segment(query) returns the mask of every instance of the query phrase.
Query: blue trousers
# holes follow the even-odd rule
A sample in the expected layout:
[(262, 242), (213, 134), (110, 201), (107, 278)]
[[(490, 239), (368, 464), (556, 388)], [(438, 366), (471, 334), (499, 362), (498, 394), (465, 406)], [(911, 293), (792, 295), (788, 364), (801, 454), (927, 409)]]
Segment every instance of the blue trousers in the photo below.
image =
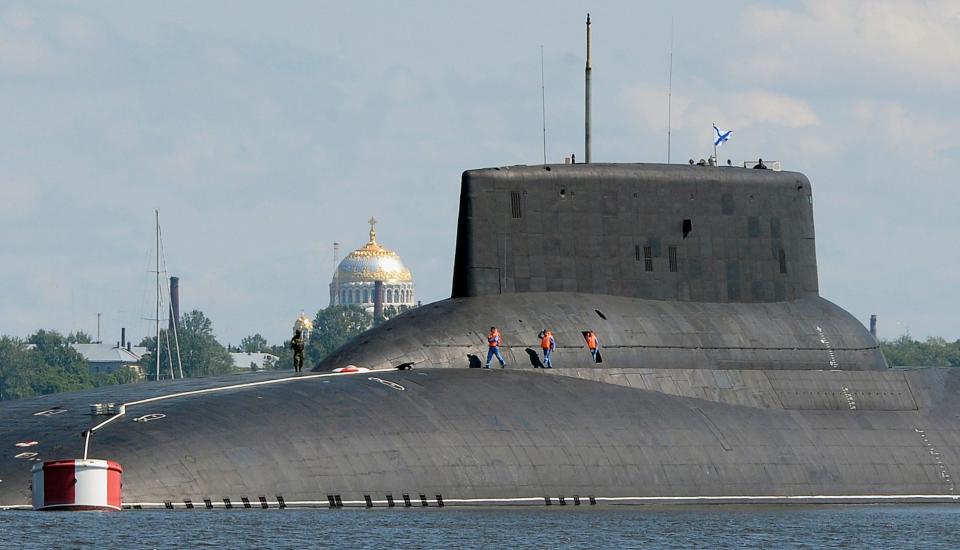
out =
[(593, 358), (594, 362), (596, 362), (598, 351), (599, 353), (599, 346), (598, 348), (592, 349), (590, 351)]
[(551, 362), (552, 349), (548, 348), (542, 350), (544, 356), (543, 365), (544, 368), (553, 368), (552, 361)]
[(496, 356), (501, 366), (505, 366), (505, 362), (501, 354), (500, 355), (499, 347), (489, 347), (485, 366), (489, 367), (492, 357)]

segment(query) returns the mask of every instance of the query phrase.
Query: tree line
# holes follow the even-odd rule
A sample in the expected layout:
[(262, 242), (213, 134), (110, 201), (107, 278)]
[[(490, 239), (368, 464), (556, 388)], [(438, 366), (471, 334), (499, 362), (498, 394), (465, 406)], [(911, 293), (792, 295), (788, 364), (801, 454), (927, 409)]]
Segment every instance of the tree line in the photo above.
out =
[(25, 340), (8, 336), (0, 336), (0, 400), (13, 399), (45, 394), (86, 389), (101, 386), (132, 382), (137, 379), (136, 374), (129, 370), (112, 373), (91, 374), (87, 361), (69, 344), (78, 343), (90, 343), (90, 337), (82, 332), (64, 336), (54, 331), (39, 330)]
[[(65, 336), (55, 331), (42, 329), (25, 339), (0, 335), (0, 400), (11, 399), (143, 381), (133, 369), (123, 369), (110, 373), (91, 374), (88, 361), (71, 346), (76, 343), (92, 343), (91, 337), (83, 332), (70, 333)], [(180, 364), (186, 377), (198, 377), (229, 373), (235, 369), (229, 352), (234, 346), (224, 346), (214, 336), (212, 321), (198, 309), (182, 315), (175, 334), (160, 330), (160, 369), (162, 377), (169, 377), (171, 363), (178, 376)], [(314, 329), (305, 351), (305, 361), (309, 369), (352, 338), (373, 326), (373, 316), (358, 306), (338, 305), (319, 310), (314, 318)], [(237, 351), (270, 353), (279, 359), (265, 366), (272, 369), (293, 369), (293, 357), (289, 339), (272, 346), (258, 333), (243, 338)], [(137, 364), (149, 379), (155, 377), (156, 367), (157, 337), (143, 338), (139, 345), (148, 349)], [(410, 308), (387, 307), (383, 318), (390, 318)], [(175, 348), (168, 351), (167, 341), (173, 344), (179, 341), (180, 359), (178, 364)]]
[(919, 366), (942, 367), (960, 367), (960, 340), (950, 342), (940, 337), (930, 337), (921, 342), (913, 339), (910, 335), (906, 334), (894, 340), (880, 342), (881, 349), (890, 366)]

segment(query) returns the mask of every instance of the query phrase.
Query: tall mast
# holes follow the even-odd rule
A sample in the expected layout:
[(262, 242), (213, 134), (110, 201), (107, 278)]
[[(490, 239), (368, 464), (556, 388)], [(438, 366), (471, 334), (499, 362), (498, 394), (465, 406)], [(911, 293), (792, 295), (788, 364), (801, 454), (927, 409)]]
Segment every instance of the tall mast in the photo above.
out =
[(156, 231), (156, 345), (155, 349), (156, 361), (156, 380), (160, 381), (160, 302), (161, 298), (160, 273), (160, 238), (159, 211), (155, 209)]
[(589, 13), (588, 12), (586, 23), (586, 46), (585, 87), (585, 163), (591, 163), (591, 69), (591, 22)]
[(546, 133), (545, 110), (545, 91), (544, 68), (544, 48), (541, 44), (540, 49), (541, 86), (542, 123), (543, 141), (543, 161), (545, 166), (547, 164), (546, 143)]

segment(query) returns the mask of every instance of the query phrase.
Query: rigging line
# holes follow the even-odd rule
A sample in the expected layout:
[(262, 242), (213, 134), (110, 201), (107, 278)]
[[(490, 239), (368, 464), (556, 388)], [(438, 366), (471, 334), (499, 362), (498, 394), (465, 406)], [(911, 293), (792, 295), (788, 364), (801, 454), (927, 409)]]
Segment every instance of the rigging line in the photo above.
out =
[(178, 368), (181, 380), (184, 378), (182, 365), (181, 352), (179, 344), (178, 333), (177, 320), (174, 314), (172, 304), (172, 298), (169, 304), (170, 311), (169, 314), (172, 321), (171, 326), (172, 324), (174, 336), (174, 342), (176, 347), (178, 364)]
[(176, 379), (173, 368), (172, 358), (171, 354), (170, 331), (166, 329), (164, 332), (167, 345), (167, 351), (168, 363), (172, 380)]
[[(174, 344), (176, 348), (177, 362), (178, 369), (181, 379), (184, 378), (182, 366), (181, 352), (179, 344), (178, 331), (173, 310), (172, 298), (169, 287), (165, 285), (161, 291), (161, 298), (166, 292), (168, 308), (168, 325), (173, 328), (174, 340)], [(165, 249), (162, 230), (162, 227), (158, 226), (159, 240), (159, 248), (161, 261), (162, 271), (165, 275), (169, 275), (168, 267), (166, 262)], [(171, 379), (176, 379), (171, 354), (172, 354), (168, 328), (166, 332), (167, 348), (168, 359), (170, 367)]]
[[(149, 318), (146, 313), (146, 298), (148, 290), (147, 278), (142, 278), (142, 287), (140, 307), (140, 334), (144, 335), (148, 334), (148, 327), (146, 322)], [(142, 273), (151, 273), (149, 267), (150, 261), (150, 257), (152, 250), (152, 246), (146, 248), (144, 252), (143, 263), (144, 268)]]

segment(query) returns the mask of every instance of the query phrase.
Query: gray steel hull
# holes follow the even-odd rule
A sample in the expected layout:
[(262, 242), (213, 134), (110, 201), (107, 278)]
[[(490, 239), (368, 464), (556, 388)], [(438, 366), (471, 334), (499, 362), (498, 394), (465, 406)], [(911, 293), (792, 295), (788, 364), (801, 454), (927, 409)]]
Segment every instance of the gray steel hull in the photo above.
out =
[[(29, 505), (30, 458), (16, 458), (22, 451), (39, 453), (33, 460), (78, 457), (84, 448), (80, 432), (106, 417), (90, 417), (87, 403), (106, 400), (121, 402), (207, 386), (246, 384), (232, 389), (166, 399), (135, 406), (91, 438), (90, 457), (117, 460), (124, 466), (124, 503), (131, 507), (203, 506), (242, 506), (244, 498), (259, 508), (262, 496), (268, 506), (326, 506), (335, 495), (346, 505), (388, 505), (388, 496), (400, 507), (406, 494), (417, 507), (422, 494), (430, 505), (485, 504), (529, 504), (593, 502), (953, 501), (960, 435), (955, 428), (957, 375), (942, 369), (872, 373), (809, 371), (765, 372), (722, 371), (731, 383), (710, 384), (715, 394), (696, 397), (698, 371), (635, 369), (569, 369), (564, 371), (449, 369), (419, 369), (341, 375), (315, 375), (281, 379), (240, 377), (59, 395), (6, 403), (0, 412), (0, 441), (7, 450), (0, 459), (0, 505)], [(791, 391), (818, 394), (818, 399), (790, 402)], [(51, 416), (34, 414), (57, 406), (68, 410)], [(39, 443), (27, 449), (14, 444), (34, 440)], [(147, 415), (166, 415), (155, 420), (135, 421)]]

